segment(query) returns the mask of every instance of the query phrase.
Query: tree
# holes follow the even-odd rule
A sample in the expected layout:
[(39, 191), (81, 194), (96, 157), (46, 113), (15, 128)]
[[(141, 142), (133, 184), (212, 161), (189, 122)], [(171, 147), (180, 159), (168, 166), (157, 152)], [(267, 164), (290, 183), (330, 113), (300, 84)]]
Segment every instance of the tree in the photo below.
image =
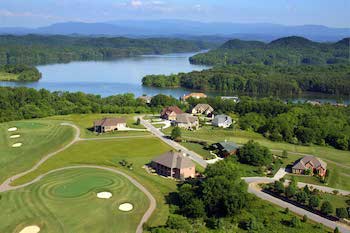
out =
[(288, 158), (288, 152), (285, 150), (283, 150), (282, 155), (283, 158)]
[(336, 208), (336, 216), (340, 218), (347, 218), (349, 217), (348, 212), (346, 208)]
[(328, 201), (326, 201), (322, 203), (321, 208), (322, 209), (320, 209), (322, 213), (328, 215), (332, 213), (333, 213), (333, 208), (332, 204)]
[(305, 185), (303, 189), (304, 192), (309, 196), (311, 192), (308, 186), (309, 185)]
[(173, 215), (173, 214), (169, 216), (166, 224), (169, 228), (179, 230), (186, 232), (189, 232), (191, 229), (191, 225), (186, 218), (180, 215)]
[(191, 218), (202, 218), (206, 216), (205, 210), (204, 206), (203, 201), (197, 198), (193, 198), (189, 203), (188, 205), (183, 206), (182, 210), (185, 215)]
[(269, 165), (272, 161), (272, 155), (270, 151), (267, 147), (262, 146), (258, 143), (253, 141), (254, 140), (249, 140), (244, 146), (239, 149), (238, 153), (238, 157), (240, 162), (249, 164), (255, 166), (264, 166)]
[(297, 189), (294, 185), (290, 184), (289, 185), (285, 190), (285, 193), (286, 197), (291, 198), (293, 198), (295, 195), (297, 191)]
[(309, 207), (311, 207), (313, 209), (317, 208), (319, 206), (320, 202), (319, 198), (315, 195), (311, 195), (309, 199)]
[(136, 125), (140, 125), (141, 121), (141, 119), (139, 118), (137, 118)]
[(280, 193), (284, 193), (285, 189), (284, 184), (280, 181), (275, 181), (274, 184), (274, 189), (277, 193), (282, 194)]
[(308, 220), (308, 216), (306, 215), (304, 215), (302, 221), (302, 222), (306, 223)]
[(181, 134), (181, 129), (178, 127), (174, 127), (172, 130), (171, 135), (171, 139), (175, 140), (179, 140), (181, 138), (182, 132)]
[(301, 226), (301, 223), (299, 218), (295, 216), (293, 216), (290, 222), (291, 227), (292, 227), (296, 228)]
[(337, 226), (334, 230), (334, 233), (339, 233), (339, 230)]
[(296, 194), (296, 198), (299, 203), (304, 204), (306, 203), (308, 196), (306, 193), (307, 192), (301, 191), (300, 191)]
[(284, 212), (286, 214), (290, 213), (289, 212), (289, 208), (287, 207)]

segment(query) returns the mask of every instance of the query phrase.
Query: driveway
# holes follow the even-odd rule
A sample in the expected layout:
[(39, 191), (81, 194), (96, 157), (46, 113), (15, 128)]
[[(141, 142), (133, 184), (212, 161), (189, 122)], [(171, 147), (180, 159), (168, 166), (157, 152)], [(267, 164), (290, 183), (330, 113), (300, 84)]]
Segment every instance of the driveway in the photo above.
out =
[(194, 152), (189, 150), (178, 143), (168, 138), (158, 129), (150, 123), (148, 121), (141, 119), (141, 124), (142, 124), (152, 133), (159, 138), (164, 142), (174, 148), (174, 149), (182, 151), (184, 153), (191, 159), (197, 163), (201, 166), (205, 168), (207, 165), (208, 164), (206, 160), (205, 160), (198, 154)]

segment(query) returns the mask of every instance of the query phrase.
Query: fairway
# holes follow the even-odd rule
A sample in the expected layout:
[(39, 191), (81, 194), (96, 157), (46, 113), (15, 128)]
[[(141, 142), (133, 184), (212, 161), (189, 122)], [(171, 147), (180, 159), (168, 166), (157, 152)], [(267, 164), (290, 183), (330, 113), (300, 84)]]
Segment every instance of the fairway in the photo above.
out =
[[(0, 124), (0, 183), (10, 176), (26, 170), (30, 168), (45, 155), (56, 150), (69, 143), (73, 138), (75, 131), (69, 126), (63, 126), (59, 124), (61, 122), (45, 120), (30, 120), (26, 121), (20, 121), (4, 123)], [(12, 127), (16, 127), (18, 129), (12, 132), (7, 130)], [(10, 138), (14, 135), (21, 135), (19, 137)], [(13, 147), (14, 145), (19, 147)]]
[[(145, 138), (119, 139), (111, 139), (87, 141), (79, 141), (64, 151), (57, 154), (48, 160), (36, 170), (13, 182), (14, 185), (24, 184), (32, 180), (38, 176), (58, 168), (75, 165), (87, 164), (113, 167), (126, 173), (135, 179), (149, 190), (155, 198), (157, 202), (157, 208), (149, 222), (150, 225), (156, 225), (165, 224), (169, 213), (168, 206), (165, 202), (165, 196), (171, 192), (176, 190), (176, 182), (159, 176), (147, 173), (143, 166), (151, 161), (155, 157), (171, 149), (157, 138), (151, 137)], [(131, 170), (118, 164), (122, 159), (133, 164), (133, 169)]]
[[(46, 176), (39, 181), (27, 187), (16, 190), (1, 193), (0, 232), (18, 232), (25, 227), (31, 225), (38, 225), (41, 229), (40, 233), (49, 233), (72, 232), (76, 233), (93, 232), (100, 233), (111, 232), (135, 232), (137, 226), (141, 218), (149, 206), (149, 201), (145, 194), (124, 177), (111, 172), (92, 168), (74, 168), (55, 172)], [(126, 202), (132, 203), (133, 208), (130, 212), (125, 212), (118, 210), (119, 205)], [(114, 195), (109, 199), (100, 199), (95, 196), (99, 191), (108, 191)]]

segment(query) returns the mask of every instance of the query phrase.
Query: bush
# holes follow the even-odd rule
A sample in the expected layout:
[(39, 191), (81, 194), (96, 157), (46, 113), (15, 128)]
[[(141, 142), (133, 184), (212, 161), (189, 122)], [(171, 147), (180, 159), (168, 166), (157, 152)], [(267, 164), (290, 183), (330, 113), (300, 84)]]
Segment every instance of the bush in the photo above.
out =
[(301, 226), (301, 222), (300, 219), (295, 216), (293, 216), (290, 222), (290, 226), (296, 228)]
[(340, 218), (347, 218), (349, 217), (348, 212), (346, 208), (336, 208), (336, 216)]
[(174, 127), (172, 130), (171, 135), (171, 139), (175, 140), (179, 140), (181, 138), (182, 132), (181, 134), (181, 129), (178, 127)]
[(320, 209), (322, 213), (328, 215), (332, 213), (333, 213), (333, 208), (332, 204), (328, 201), (326, 201), (322, 203), (321, 208), (322, 209)]
[(320, 202), (319, 198), (317, 196), (313, 195), (311, 195), (309, 199), (309, 207), (313, 209), (317, 208), (319, 206)]
[(302, 222), (306, 223), (308, 220), (308, 216), (306, 215), (304, 215), (302, 221)]

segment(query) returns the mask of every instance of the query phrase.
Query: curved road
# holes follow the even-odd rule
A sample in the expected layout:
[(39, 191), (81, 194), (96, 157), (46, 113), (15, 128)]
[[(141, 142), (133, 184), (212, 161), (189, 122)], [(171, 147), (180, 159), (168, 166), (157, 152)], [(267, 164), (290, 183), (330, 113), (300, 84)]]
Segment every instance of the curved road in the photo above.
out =
[[(56, 151), (49, 154), (45, 156), (37, 163), (30, 169), (26, 171), (13, 176), (9, 178), (0, 185), (0, 193), (5, 191), (14, 190), (25, 187), (39, 181), (40, 180), (47, 175), (55, 172), (69, 169), (86, 168), (91, 168), (100, 169), (112, 172), (116, 174), (124, 176), (126, 178), (146, 195), (150, 202), (149, 207), (143, 216), (136, 229), (136, 233), (143, 233), (143, 224), (146, 223), (151, 216), (156, 207), (156, 200), (148, 190), (141, 184), (133, 178), (122, 172), (114, 168), (105, 167), (96, 165), (86, 165), (70, 166), (56, 169), (48, 172), (37, 177), (33, 180), (27, 183), (21, 185), (15, 186), (11, 186), (10, 183), (14, 180), (19, 178), (35, 170), (36, 169), (47, 160), (53, 156), (63, 151), (68, 148), (75, 143), (80, 140), (86, 140), (84, 139), (80, 139), (80, 129), (73, 124), (69, 123), (61, 123), (61, 125), (70, 126), (74, 128), (76, 133), (72, 141), (66, 145)], [(135, 137), (141, 137), (139, 136), (127, 136), (125, 137), (107, 137), (102, 139), (124, 138)], [(94, 140), (93, 138), (88, 140)], [(100, 140), (101, 138), (97, 138)]]

